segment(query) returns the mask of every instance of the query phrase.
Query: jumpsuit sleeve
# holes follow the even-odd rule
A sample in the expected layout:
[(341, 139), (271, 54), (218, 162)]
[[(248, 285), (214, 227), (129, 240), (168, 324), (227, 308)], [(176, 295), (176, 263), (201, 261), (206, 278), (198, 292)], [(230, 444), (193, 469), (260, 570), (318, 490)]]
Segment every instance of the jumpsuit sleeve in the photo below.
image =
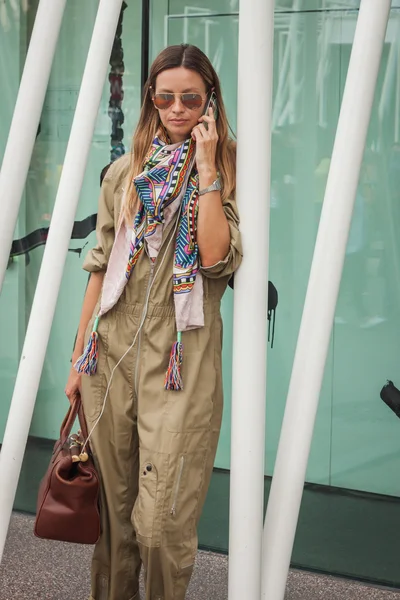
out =
[(203, 275), (209, 278), (218, 278), (232, 275), (240, 265), (243, 255), (241, 237), (239, 229), (239, 216), (235, 199), (233, 198), (228, 198), (224, 203), (224, 209), (225, 215), (228, 221), (230, 232), (230, 245), (228, 253), (224, 259), (209, 267), (201, 267), (201, 271)]
[(89, 272), (106, 271), (108, 262), (115, 236), (114, 211), (114, 184), (112, 175), (108, 172), (104, 178), (102, 183), (99, 201), (96, 230), (97, 241), (97, 245), (89, 251), (85, 258), (83, 265), (83, 269)]

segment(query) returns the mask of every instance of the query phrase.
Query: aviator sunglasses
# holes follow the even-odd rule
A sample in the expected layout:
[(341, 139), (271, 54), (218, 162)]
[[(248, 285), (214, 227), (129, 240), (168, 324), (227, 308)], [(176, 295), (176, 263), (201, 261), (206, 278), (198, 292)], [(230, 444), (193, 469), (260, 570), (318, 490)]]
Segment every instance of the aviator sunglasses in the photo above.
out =
[(185, 108), (192, 110), (199, 109), (207, 97), (197, 93), (160, 93), (152, 95), (153, 102), (155, 107), (160, 110), (164, 110), (170, 108), (174, 104), (176, 96), (179, 96), (182, 103)]

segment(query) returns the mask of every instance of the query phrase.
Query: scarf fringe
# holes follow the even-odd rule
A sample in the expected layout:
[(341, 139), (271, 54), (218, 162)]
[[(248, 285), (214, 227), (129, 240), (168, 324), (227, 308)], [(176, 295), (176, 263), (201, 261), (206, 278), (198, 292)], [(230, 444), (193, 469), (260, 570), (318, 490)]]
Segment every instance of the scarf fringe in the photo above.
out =
[(99, 350), (97, 327), (98, 325), (99, 317), (96, 317), (93, 329), (89, 339), (88, 343), (84, 352), (74, 365), (76, 371), (81, 374), (85, 374), (90, 376), (96, 373), (97, 369)]
[(181, 372), (181, 368), (183, 360), (183, 345), (181, 341), (181, 335), (182, 334), (178, 333), (178, 339), (173, 345), (171, 351), (169, 365), (166, 373), (164, 386), (166, 390), (179, 391), (183, 389), (183, 384)]

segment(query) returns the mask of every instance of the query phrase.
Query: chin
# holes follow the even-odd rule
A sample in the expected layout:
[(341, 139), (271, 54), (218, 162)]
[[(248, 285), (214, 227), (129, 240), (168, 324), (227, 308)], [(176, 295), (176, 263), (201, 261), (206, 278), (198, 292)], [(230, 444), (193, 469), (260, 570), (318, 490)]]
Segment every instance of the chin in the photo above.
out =
[(171, 139), (175, 138), (179, 138), (180, 139), (176, 141), (183, 141), (187, 139), (191, 136), (191, 128), (187, 130), (187, 127), (183, 127), (176, 125), (178, 126), (170, 126), (166, 128), (168, 134)]

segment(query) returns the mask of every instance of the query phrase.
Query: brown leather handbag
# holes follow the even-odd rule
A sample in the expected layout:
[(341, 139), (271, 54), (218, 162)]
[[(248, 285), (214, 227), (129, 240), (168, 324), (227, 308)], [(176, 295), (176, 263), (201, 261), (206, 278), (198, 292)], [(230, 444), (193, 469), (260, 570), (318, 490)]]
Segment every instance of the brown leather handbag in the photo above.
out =
[[(83, 544), (95, 544), (100, 536), (99, 495), (99, 481), (88, 444), (84, 445), (88, 438), (88, 432), (80, 395), (70, 407), (61, 427), (60, 438), (55, 444), (49, 467), (39, 489), (37, 509), (34, 532), (37, 537), (46, 539)], [(71, 430), (78, 415), (81, 430), (77, 434), (71, 435)]]

